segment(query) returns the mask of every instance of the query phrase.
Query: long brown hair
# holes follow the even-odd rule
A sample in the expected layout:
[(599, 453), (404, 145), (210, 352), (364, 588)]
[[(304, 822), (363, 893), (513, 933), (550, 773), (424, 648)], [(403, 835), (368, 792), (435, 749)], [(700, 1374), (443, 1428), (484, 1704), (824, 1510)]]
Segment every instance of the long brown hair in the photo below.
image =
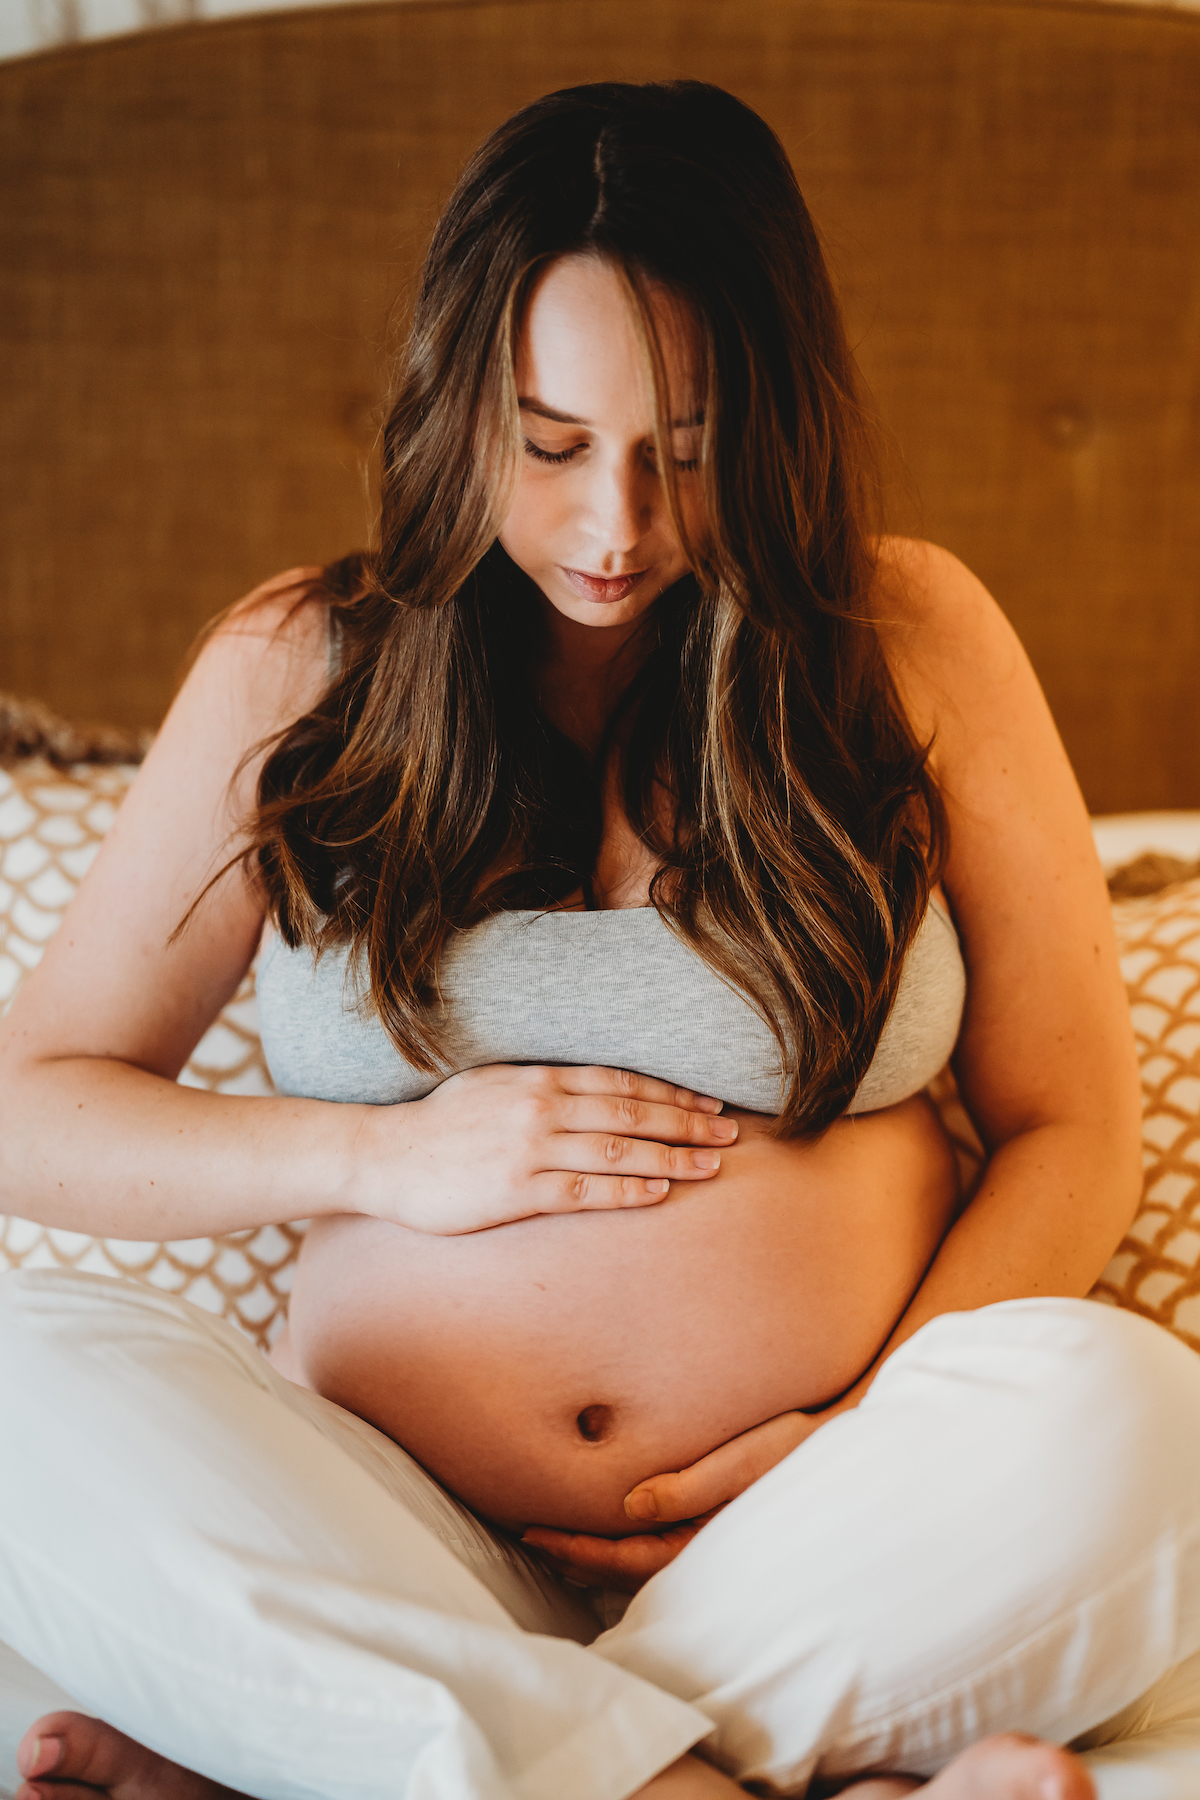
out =
[[(483, 143), (462, 174), (431, 240), (384, 438), (380, 547), (330, 566), (319, 584), (342, 642), (341, 668), (319, 703), (278, 738), (264, 765), (246, 856), (256, 861), (283, 939), (318, 951), (345, 942), (366, 964), (374, 1007), (399, 1052), (420, 1070), (440, 1070), (438, 969), (449, 938), (497, 910), (551, 906), (587, 881), (601, 842), (601, 770), (620, 724), (620, 766), (628, 819), (661, 860), (650, 897), (667, 924), (754, 1004), (774, 1032), (791, 1079), (780, 1131), (818, 1131), (845, 1110), (872, 1057), (943, 853), (944, 812), (867, 620), (879, 507), (871, 428), (816, 232), (781, 144), (757, 114), (715, 86), (601, 84), (556, 92), (523, 109)], [(695, 321), (703, 419), (701, 475), (711, 529), (703, 546), (688, 545), (694, 570), (655, 604), (644, 658), (596, 759), (565, 738), (538, 710), (531, 672), (540, 623), (533, 589), (497, 542), (521, 454), (513, 373), (514, 338), (533, 278), (550, 259), (575, 252), (600, 256), (624, 275), (654, 375), (662, 445), (670, 434), (650, 290), (668, 290)], [(669, 827), (653, 804), (655, 783), (671, 797)], [(659, 457), (677, 521), (671, 457)]]

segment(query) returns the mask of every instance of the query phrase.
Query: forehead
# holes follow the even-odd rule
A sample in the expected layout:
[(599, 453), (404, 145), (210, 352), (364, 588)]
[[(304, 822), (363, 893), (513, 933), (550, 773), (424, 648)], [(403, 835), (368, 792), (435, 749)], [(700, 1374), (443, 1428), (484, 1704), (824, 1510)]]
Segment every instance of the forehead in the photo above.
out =
[[(580, 419), (590, 419), (598, 406), (614, 412), (634, 405), (653, 413), (653, 385), (632, 298), (619, 269), (595, 256), (573, 255), (557, 258), (539, 274), (525, 307), (516, 338), (517, 389)], [(672, 406), (689, 407), (694, 395), (697, 333), (688, 306), (663, 286), (650, 288), (649, 307), (663, 356)]]

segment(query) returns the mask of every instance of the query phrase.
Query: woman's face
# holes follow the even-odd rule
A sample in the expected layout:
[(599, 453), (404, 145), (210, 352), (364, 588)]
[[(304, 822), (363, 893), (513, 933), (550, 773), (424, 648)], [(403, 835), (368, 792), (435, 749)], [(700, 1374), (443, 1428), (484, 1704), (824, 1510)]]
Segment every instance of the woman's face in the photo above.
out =
[[(568, 256), (549, 264), (532, 291), (518, 338), (515, 369), (524, 442), (518, 487), (499, 542), (560, 615), (586, 626), (618, 626), (635, 622), (690, 566), (668, 510), (654, 444), (654, 394), (625, 289), (614, 268), (593, 256)], [(698, 474), (702, 419), (696, 415), (690, 324), (685, 313), (661, 290), (652, 302), (667, 371), (681, 512), (694, 543), (703, 542), (703, 511)]]

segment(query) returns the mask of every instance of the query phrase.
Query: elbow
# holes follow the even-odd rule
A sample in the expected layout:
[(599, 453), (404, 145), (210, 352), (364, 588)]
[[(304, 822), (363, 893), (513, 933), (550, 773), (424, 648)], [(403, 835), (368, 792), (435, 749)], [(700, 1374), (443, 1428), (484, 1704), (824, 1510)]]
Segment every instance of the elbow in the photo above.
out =
[(0, 1213), (22, 1215), (28, 1182), (26, 1173), (35, 1108), (30, 1080), (35, 1069), (9, 1022), (0, 1027)]
[(1128, 1230), (1139, 1210), (1144, 1190), (1146, 1170), (1143, 1143), (1143, 1100), (1140, 1069), (1135, 1062), (1128, 1078), (1124, 1081), (1111, 1109), (1111, 1150), (1114, 1190), (1114, 1208), (1118, 1226), (1118, 1241)]
[(20, 1159), (20, 1129), (19, 1122), (20, 1106), (16, 1102), (8, 1071), (0, 1066), (0, 1214), (20, 1213), (18, 1167)]
[(19, 1169), (20, 1155), (19, 1129), (10, 1104), (10, 1095), (2, 1075), (0, 1075), (0, 1215), (21, 1214)]
[(1142, 1116), (1139, 1087), (1131, 1105), (1124, 1096), (1125, 1103), (1113, 1108), (1101, 1122), (1091, 1121), (1086, 1132), (1093, 1151), (1084, 1166), (1091, 1165), (1095, 1205), (1102, 1209), (1109, 1256), (1114, 1252), (1133, 1224), (1141, 1205), (1145, 1177), (1142, 1142)]
[(1113, 1217), (1116, 1234), (1115, 1242), (1119, 1242), (1131, 1227), (1140, 1209), (1144, 1184), (1140, 1132), (1132, 1154), (1127, 1158), (1124, 1166), (1119, 1168), (1114, 1183)]

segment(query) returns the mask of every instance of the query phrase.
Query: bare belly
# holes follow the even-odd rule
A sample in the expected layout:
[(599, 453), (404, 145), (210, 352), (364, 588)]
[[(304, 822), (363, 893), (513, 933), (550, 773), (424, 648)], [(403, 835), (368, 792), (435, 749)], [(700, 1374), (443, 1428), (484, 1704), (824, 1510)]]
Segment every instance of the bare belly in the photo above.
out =
[(683, 1466), (758, 1422), (794, 1407), (815, 1407), (841, 1393), (869, 1365), (911, 1296), (951, 1219), (958, 1186), (948, 1142), (928, 1101), (916, 1099), (884, 1112), (839, 1122), (817, 1143), (780, 1143), (757, 1115), (738, 1113), (741, 1135), (711, 1182), (676, 1185), (663, 1203), (639, 1209), (535, 1218), (466, 1236), (436, 1237), (355, 1215), (318, 1221), (309, 1232), (298, 1270), (283, 1371), (377, 1425), (479, 1514), (511, 1529), (537, 1523), (617, 1535), (631, 1530), (622, 1499), (639, 1480)]

